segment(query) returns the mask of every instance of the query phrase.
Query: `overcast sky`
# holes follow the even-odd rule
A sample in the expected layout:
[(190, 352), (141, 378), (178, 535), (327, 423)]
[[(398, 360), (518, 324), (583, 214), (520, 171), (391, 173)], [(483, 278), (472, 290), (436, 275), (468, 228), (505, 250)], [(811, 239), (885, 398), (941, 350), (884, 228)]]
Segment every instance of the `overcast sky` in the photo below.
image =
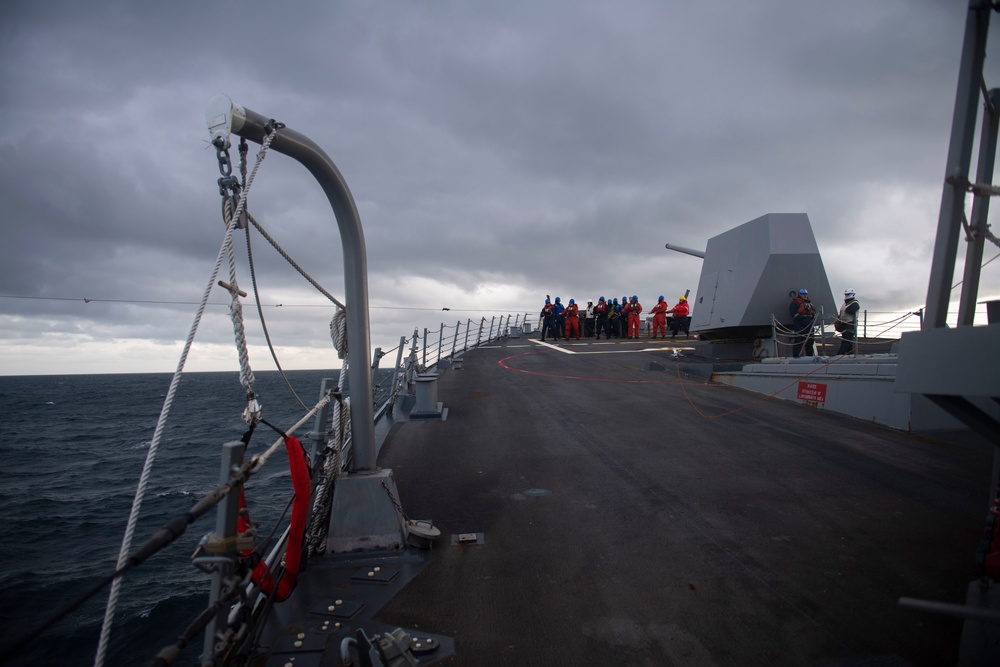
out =
[[(173, 371), (223, 237), (216, 161), (205, 124), (205, 107), (217, 92), (308, 135), (333, 158), (353, 191), (367, 239), (373, 345), (391, 347), (416, 327), (538, 310), (545, 293), (584, 302), (602, 295), (636, 294), (649, 305), (697, 288), (700, 260), (664, 250), (665, 242), (703, 249), (709, 238), (769, 212), (808, 213), (835, 294), (851, 286), (869, 311), (902, 311), (923, 305), (939, 208), (967, 3), (938, 1), (770, 1), (569, 0), (470, 2), (446, 0), (62, 2), (10, 0), (0, 23), (0, 216), (0, 374)], [(251, 192), (250, 211), (316, 279), (343, 300), (343, 251), (330, 209), (315, 180), (291, 158), (270, 153)], [(267, 324), (286, 368), (338, 367), (327, 333), (332, 309), (257, 237), (253, 248)], [(226, 307), (210, 306), (188, 368), (199, 371), (237, 368)], [(251, 362), (258, 371), (272, 368), (258, 324), (250, 322)], [(1000, 260), (984, 267), (980, 297), (1000, 297)], [(1000, 65), (987, 54), (986, 84), (1000, 87)], [(211, 302), (222, 305), (228, 296), (217, 288)], [(239, 284), (251, 290), (244, 260)], [(986, 261), (1000, 251), (988, 244)]]

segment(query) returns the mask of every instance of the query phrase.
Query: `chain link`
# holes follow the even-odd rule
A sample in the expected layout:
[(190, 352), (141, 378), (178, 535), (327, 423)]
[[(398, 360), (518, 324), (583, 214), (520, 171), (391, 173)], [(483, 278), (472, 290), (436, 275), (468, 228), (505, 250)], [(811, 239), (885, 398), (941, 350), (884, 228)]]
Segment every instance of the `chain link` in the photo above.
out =
[(229, 153), (229, 146), (219, 141), (216, 145), (218, 163), (221, 176), (218, 180), (220, 195), (224, 197), (232, 196), (238, 198), (240, 187), (240, 183), (232, 174), (232, 162)]
[(400, 504), (384, 481), (380, 483), (385, 490), (391, 501), (397, 511), (403, 518), (405, 522), (409, 522), (411, 520), (409, 518), (403, 510)]

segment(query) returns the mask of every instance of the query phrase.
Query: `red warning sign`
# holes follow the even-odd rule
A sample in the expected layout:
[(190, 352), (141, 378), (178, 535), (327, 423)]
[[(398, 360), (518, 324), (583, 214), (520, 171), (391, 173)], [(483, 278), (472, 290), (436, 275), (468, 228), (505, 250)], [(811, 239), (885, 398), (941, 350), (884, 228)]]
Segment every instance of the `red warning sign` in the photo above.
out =
[(798, 398), (807, 401), (819, 403), (824, 403), (826, 397), (827, 385), (820, 383), (802, 382), (800, 381), (798, 385)]

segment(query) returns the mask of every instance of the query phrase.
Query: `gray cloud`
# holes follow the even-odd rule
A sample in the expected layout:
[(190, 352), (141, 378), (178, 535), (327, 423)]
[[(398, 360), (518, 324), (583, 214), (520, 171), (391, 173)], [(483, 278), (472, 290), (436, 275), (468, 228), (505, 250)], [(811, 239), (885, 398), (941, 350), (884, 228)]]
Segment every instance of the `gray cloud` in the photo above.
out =
[[(264, 2), (11, 2), (0, 35), (0, 208), (6, 242), (0, 245), (0, 293), (31, 298), (1, 299), (0, 329), (11, 355), (0, 359), (0, 372), (10, 372), (23, 342), (175, 341), (191, 322), (191, 306), (120, 302), (198, 300), (218, 249), (222, 230), (217, 190), (218, 166), (202, 120), (206, 103), (218, 91), (311, 137), (333, 157), (351, 186), (364, 222), (371, 279), (373, 344), (393, 343), (417, 320), (439, 320), (444, 305), (462, 311), (534, 310), (545, 292), (583, 299), (634, 292), (647, 299), (696, 287), (700, 265), (692, 258), (665, 252), (663, 242), (704, 248), (708, 238), (767, 212), (808, 212), (835, 289), (847, 282), (876, 310), (906, 309), (923, 302), (951, 119), (965, 16), (963, 8), (932, 2), (681, 3), (631, 0), (621, 3), (302, 2), (281, 9)], [(301, 167), (274, 153), (265, 160), (250, 209), (298, 260), (335, 294), (342, 294), (342, 256), (334, 222), (322, 194)], [(292, 346), (322, 345), (327, 309), (258, 237), (253, 249), (264, 301)], [(222, 306), (214, 306), (206, 341), (224, 343), (230, 338)], [(982, 294), (1000, 295), (999, 261), (984, 270)], [(998, 81), (996, 63), (988, 58), (986, 82)]]

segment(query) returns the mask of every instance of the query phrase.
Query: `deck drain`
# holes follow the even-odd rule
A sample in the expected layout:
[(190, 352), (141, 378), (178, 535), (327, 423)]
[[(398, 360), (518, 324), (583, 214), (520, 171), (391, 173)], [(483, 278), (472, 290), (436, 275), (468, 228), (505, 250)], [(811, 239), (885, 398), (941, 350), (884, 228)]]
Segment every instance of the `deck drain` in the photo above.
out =
[(549, 495), (552, 491), (545, 489), (534, 488), (523, 491), (523, 495), (531, 497), (538, 497), (545, 496)]

